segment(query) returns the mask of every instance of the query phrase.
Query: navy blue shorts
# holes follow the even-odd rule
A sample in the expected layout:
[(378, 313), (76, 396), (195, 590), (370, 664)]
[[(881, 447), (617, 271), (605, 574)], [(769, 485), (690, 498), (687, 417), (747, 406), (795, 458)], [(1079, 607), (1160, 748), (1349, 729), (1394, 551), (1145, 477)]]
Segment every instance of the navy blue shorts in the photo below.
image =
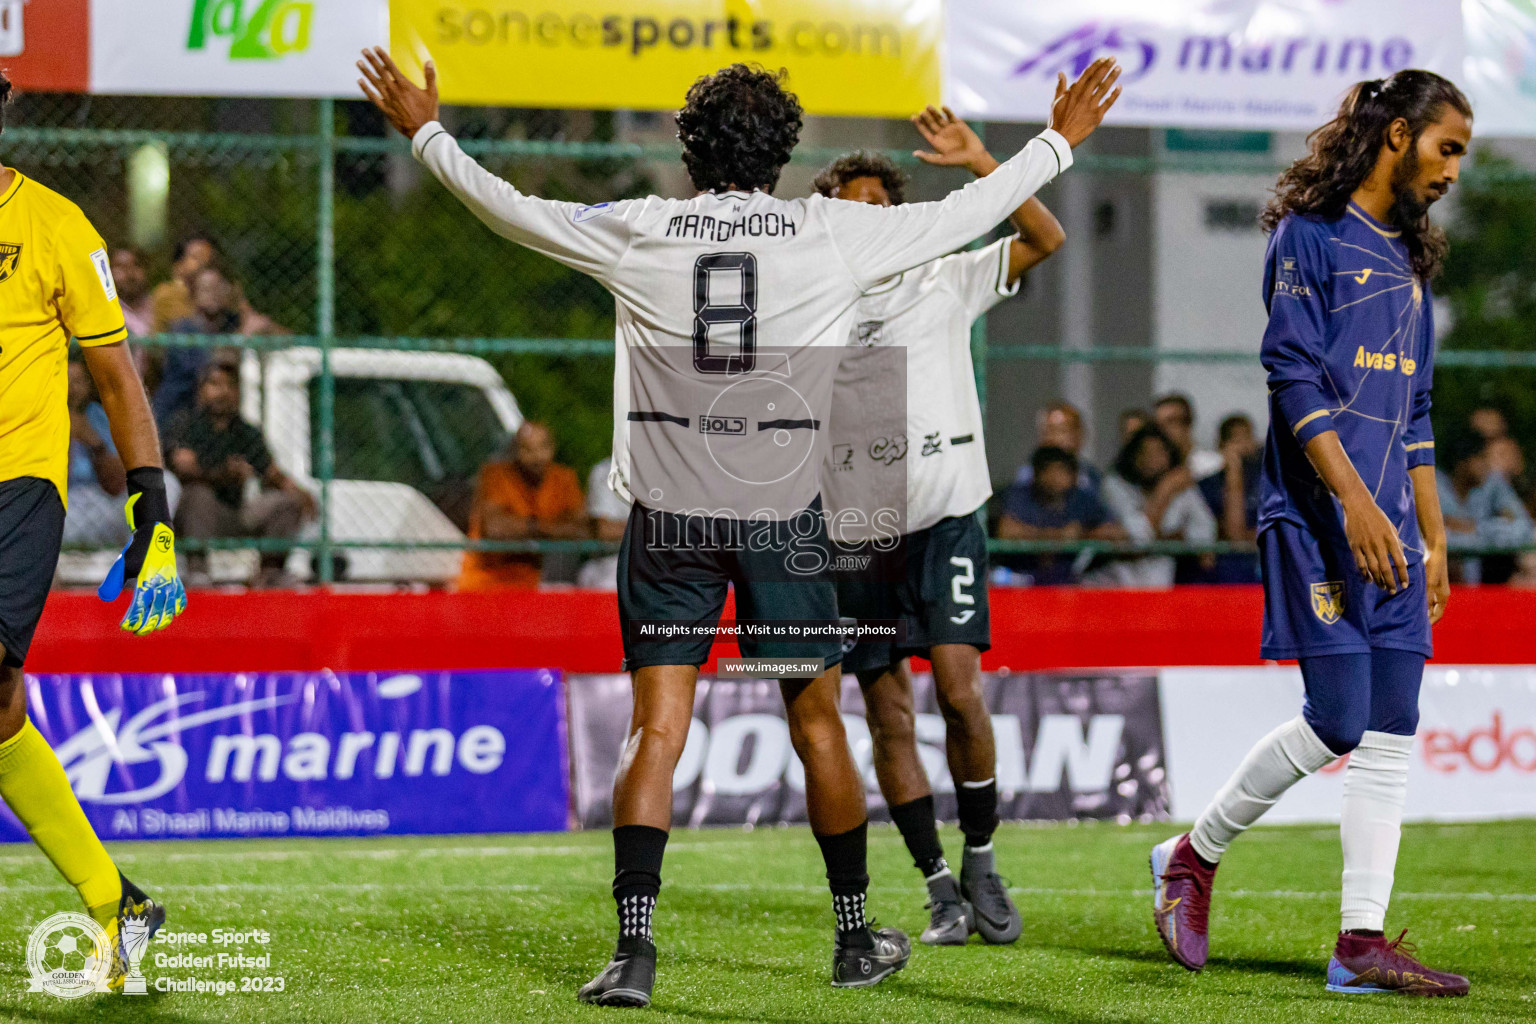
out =
[[(617, 591), (626, 672), (649, 666), (701, 665), (708, 660), (729, 589), (734, 587), (737, 621), (791, 620), (832, 624), (838, 621), (835, 587), (829, 572), (829, 546), (819, 497), (792, 520), (755, 522), (686, 516), (633, 505), (620, 546)], [(833, 636), (799, 641), (743, 638), (737, 642), (744, 658), (821, 658), (826, 668), (842, 660), (841, 642)], [(704, 627), (702, 636), (657, 638), (641, 635), (646, 623)]]
[(990, 647), (990, 615), (987, 586), (988, 570), (987, 537), (975, 514), (945, 518), (930, 527), (904, 535), (898, 548), (882, 554), (862, 578), (840, 578), (837, 583), (838, 608), (841, 616), (863, 620), (903, 619), (907, 630), (901, 642), (864, 641), (845, 647), (844, 672), (862, 672), (886, 668), (911, 655), (927, 657), (935, 645), (968, 644), (985, 653)]
[(23, 477), (0, 482), (0, 643), (4, 648), (4, 665), (15, 668), (23, 665), (52, 583), (60, 553), (66, 511), (54, 484), (41, 478)]
[(1353, 556), (1342, 539), (1328, 542), (1298, 524), (1282, 520), (1266, 528), (1258, 537), (1265, 600), (1260, 655), (1266, 659), (1294, 659), (1331, 654), (1368, 653), (1374, 648), (1391, 648), (1417, 652), (1427, 658), (1433, 656), (1423, 563), (1409, 564), (1410, 585), (1394, 595), (1361, 577)]

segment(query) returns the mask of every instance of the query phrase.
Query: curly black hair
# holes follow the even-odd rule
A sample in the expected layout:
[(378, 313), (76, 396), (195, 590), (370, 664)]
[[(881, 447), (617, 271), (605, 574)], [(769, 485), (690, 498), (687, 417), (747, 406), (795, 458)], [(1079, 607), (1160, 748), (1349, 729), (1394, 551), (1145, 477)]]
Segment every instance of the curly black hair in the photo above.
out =
[(904, 203), (904, 191), (908, 181), (907, 175), (889, 158), (883, 154), (860, 150), (838, 158), (818, 173), (812, 185), (821, 195), (831, 198), (844, 186), (854, 179), (865, 177), (874, 177), (880, 180), (893, 206)]
[(796, 96), (785, 88), (787, 70), (771, 72), (759, 66), (736, 63), (697, 80), (688, 90), (684, 108), (677, 113), (678, 137), (683, 146), (683, 160), (695, 187), (704, 192), (717, 192), (737, 188), (771, 193), (799, 138), (804, 113)]
[[(1346, 95), (1335, 118), (1308, 135), (1308, 153), (1283, 172), (1260, 219), (1265, 230), (1273, 231), (1288, 213), (1333, 220), (1343, 214), (1353, 192), (1359, 188), (1374, 168), (1389, 128), (1399, 118), (1406, 120), (1412, 140), (1407, 159), (1415, 160), (1415, 147), (1422, 132), (1442, 117), (1446, 108), (1454, 109), (1470, 120), (1473, 109), (1464, 94), (1451, 81), (1431, 72), (1409, 69), (1386, 78), (1356, 83)], [(1445, 233), (1421, 213), (1412, 223), (1400, 224), (1415, 274), (1426, 281), (1436, 277), (1448, 249)]]

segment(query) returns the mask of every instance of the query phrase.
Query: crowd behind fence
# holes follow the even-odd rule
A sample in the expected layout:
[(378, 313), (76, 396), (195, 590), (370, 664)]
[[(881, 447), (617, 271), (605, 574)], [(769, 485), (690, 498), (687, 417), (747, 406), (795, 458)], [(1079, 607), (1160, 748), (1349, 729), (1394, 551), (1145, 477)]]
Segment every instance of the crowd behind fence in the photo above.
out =
[[(195, 579), (284, 585), (295, 580), (453, 584), (471, 571), (462, 560), (492, 554), (552, 579), (597, 581), (617, 541), (611, 497), (598, 492), (611, 433), (612, 301), (591, 279), (489, 235), (409, 157), (408, 147), (363, 103), (36, 95), (18, 101), (0, 147), (4, 160), (79, 203), (114, 249), (114, 269), (172, 465), (185, 453), (218, 452), (220, 477), (189, 496), (179, 540)], [(1201, 491), (1209, 523), (1176, 537), (1138, 533), (1105, 501), (1103, 522), (1030, 518), (1043, 495), (1035, 470), (1070, 465), (1100, 502), (1107, 464), (1090, 468), (1088, 456), (1046, 420), (1074, 415), (1067, 404), (1040, 408), (1031, 458), (1008, 470), (988, 511), (997, 583), (1248, 579), (1255, 565), (1252, 535), (1222, 511), (1222, 497), (1245, 488), (1263, 425), (1249, 422), (1246, 446), (1223, 436), (1221, 453), (1179, 435), (1177, 404), (1148, 395), (1134, 409), (1190, 471), (1187, 491)], [(683, 188), (664, 116), (465, 108), (447, 112), (469, 153), (532, 194), (590, 202)], [(1523, 451), (1505, 416), (1502, 430), (1453, 430), (1483, 443), (1457, 446), (1457, 463), (1441, 464), (1473, 526), (1457, 533), (1462, 578), (1536, 583)], [(474, 494), (482, 468), (527, 445), (525, 423), (546, 424), (566, 482), (564, 523), (527, 539), (485, 539)], [(1111, 344), (1061, 348), (982, 332), (972, 344), (984, 403), (990, 367), (1023, 360), (1120, 366), (1253, 364), (1254, 350), (1175, 350)], [(111, 488), (84, 450), (71, 478), (103, 489), (100, 502), (73, 497), (62, 583), (94, 583), (120, 542)], [(1438, 355), (1439, 368), (1492, 374), (1536, 371), (1536, 342), (1528, 350), (1449, 348)], [(1074, 175), (1234, 170), (1202, 159), (1088, 154)], [(72, 379), (73, 423), (90, 432), (89, 381)], [(817, 166), (843, 150), (803, 145), (795, 163)], [(1151, 562), (1169, 573), (1145, 578), (1115, 568)], [(1477, 515), (1524, 523), (1482, 530)], [(236, 416), (209, 416), (220, 402)]]

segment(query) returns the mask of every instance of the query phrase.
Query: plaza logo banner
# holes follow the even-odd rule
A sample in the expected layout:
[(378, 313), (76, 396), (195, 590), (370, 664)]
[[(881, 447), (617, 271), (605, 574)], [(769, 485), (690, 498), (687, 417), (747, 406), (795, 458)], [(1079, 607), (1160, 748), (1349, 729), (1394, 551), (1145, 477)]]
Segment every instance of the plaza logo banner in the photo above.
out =
[[(985, 674), (983, 695), (991, 714), (996, 746), (1000, 815), (1005, 819), (1054, 820), (1088, 818), (1128, 821), (1166, 818), (1167, 797), (1155, 676), (1149, 674)], [(804, 768), (793, 751), (778, 683), (771, 680), (735, 681), (702, 677), (699, 682), (688, 737), (674, 777), (673, 824), (691, 826), (806, 821)], [(568, 675), (574, 810), (583, 829), (611, 826), (611, 785), (625, 740), (631, 708), (631, 685), (627, 675)], [(946, 765), (944, 721), (938, 711), (930, 674), (913, 677), (918, 752), (935, 792), (937, 814), (949, 821), (956, 817), (955, 787)], [(873, 820), (890, 820), (874, 775), (872, 743), (857, 680), (844, 678), (843, 720), (854, 756), (865, 781), (869, 813)]]
[(565, 0), (390, 0), (391, 45), (394, 58), (415, 75), (428, 58), (436, 62), (443, 99), (449, 102), (534, 107), (676, 110), (696, 78), (738, 61), (788, 68), (790, 84), (809, 113), (905, 117), (940, 98), (941, 0)]
[(137, 0), (92, 0), (90, 15), (90, 89), (96, 93), (270, 96), (357, 96), (355, 61), (363, 47), (383, 44), (388, 34), (388, 0)]
[[(528, 670), (377, 674), (294, 673), (158, 675), (28, 675), (28, 714), (55, 751), (95, 831), (106, 840), (562, 830), (568, 824), (562, 690), (556, 672)], [(0, 841), (25, 841), (27, 833), (8, 810), (0, 806)]]
[[(1409, 821), (1536, 817), (1536, 668), (1521, 666), (1431, 666), (1426, 668), (1419, 702), (1420, 716), (1411, 762), (1405, 816)], [(1161, 672), (1161, 695), (1173, 818), (1189, 822), (1199, 815), (1255, 743), (1274, 728), (1300, 713), (1304, 694), (1300, 670), (1294, 667), (1248, 667), (1244, 668), (1169, 668)], [(1266, 823), (1339, 820), (1346, 761), (1340, 760), (1291, 788), (1264, 817)]]
[(1110, 123), (1219, 128), (1311, 130), (1332, 117), (1345, 90), (1357, 80), (1382, 78), (1404, 68), (1425, 68), (1458, 80), (1462, 71), (1463, 32), (1459, 4), (1445, 0), (1123, 0), (1083, 0), (1073, 3), (1022, 3), (1015, 0), (968, 0), (947, 5), (945, 97), (962, 114), (991, 120), (1045, 121), (1059, 71), (1072, 79), (1098, 57), (1115, 57), (1123, 67), (1123, 96), (1108, 116)]

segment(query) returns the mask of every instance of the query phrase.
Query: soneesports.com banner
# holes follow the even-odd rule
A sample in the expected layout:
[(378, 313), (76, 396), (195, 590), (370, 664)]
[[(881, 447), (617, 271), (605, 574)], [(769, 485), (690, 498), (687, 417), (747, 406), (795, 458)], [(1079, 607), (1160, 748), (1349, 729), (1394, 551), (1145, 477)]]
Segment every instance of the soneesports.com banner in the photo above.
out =
[(1114, 57), (1121, 63), (1123, 95), (1106, 119), (1111, 123), (1164, 126), (1312, 130), (1332, 117), (1346, 88), (1358, 80), (1382, 78), (1404, 68), (1425, 68), (1459, 80), (1463, 69), (1463, 33), (1460, 5), (1454, 0), (1080, 0), (1053, 3), (1013, 0), (967, 0), (946, 5), (946, 98), (962, 115), (997, 120), (1045, 121), (1059, 72), (1072, 79), (1097, 57)]
[[(106, 840), (562, 830), (567, 826), (568, 797), (562, 694), (557, 672), (528, 670), (381, 674), (289, 673), (170, 675), (29, 675), (29, 716), (54, 748), (95, 831)], [(7, 809), (0, 808), (0, 840), (25, 840), (27, 834)]]
[[(1168, 804), (1156, 676), (1149, 674), (1081, 674), (984, 674), (983, 685), (996, 739), (999, 812), (1005, 819), (1092, 818), (1130, 820), (1166, 817)], [(674, 825), (806, 822), (803, 767), (792, 749), (778, 682), (762, 680), (734, 681), (701, 677), (685, 749), (674, 776)], [(567, 675), (574, 802), (581, 828), (611, 826), (611, 789), (631, 714), (631, 682), (626, 675)], [(919, 754), (932, 784), (939, 816), (952, 820), (956, 814), (954, 787), (944, 755), (944, 722), (938, 711), (930, 675), (913, 678)], [(844, 679), (843, 716), (853, 754), (863, 776), (871, 818), (889, 820), (874, 777), (872, 745), (857, 681)]]
[(569, 0), (390, 0), (391, 47), (394, 58), (413, 74), (430, 58), (436, 63), (442, 97), (449, 102), (536, 107), (676, 110), (695, 79), (736, 61), (789, 70), (789, 83), (809, 113), (904, 117), (939, 99), (943, 3), (938, 0)]

